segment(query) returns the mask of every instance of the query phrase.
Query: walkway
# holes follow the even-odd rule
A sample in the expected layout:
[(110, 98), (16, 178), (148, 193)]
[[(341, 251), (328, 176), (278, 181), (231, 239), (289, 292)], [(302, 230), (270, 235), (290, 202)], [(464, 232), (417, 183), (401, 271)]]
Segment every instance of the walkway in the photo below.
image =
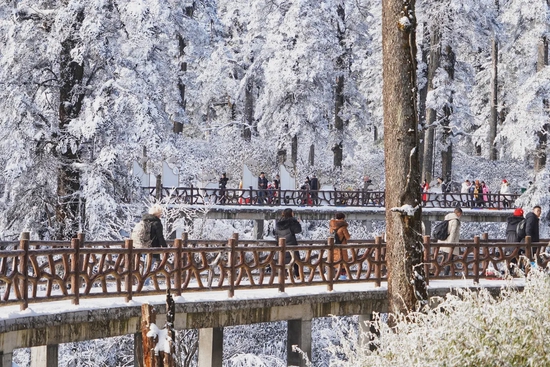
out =
[[(251, 188), (245, 189), (232, 189), (200, 188), (191, 186), (174, 188), (162, 187), (158, 190), (154, 187), (146, 187), (142, 188), (150, 195), (158, 200), (163, 200), (171, 204), (206, 205), (257, 206), (288, 206), (293, 207), (308, 206), (369, 207), (373, 208), (385, 206), (385, 191), (359, 191), (341, 190), (321, 191), (299, 190), (260, 190)], [(476, 201), (473, 195), (457, 193), (429, 193), (427, 200), (422, 203), (425, 208), (453, 208), (457, 206), (474, 208), (493, 209), (506, 209), (515, 208), (515, 200), (521, 195), (513, 194), (484, 194), (487, 200)]]

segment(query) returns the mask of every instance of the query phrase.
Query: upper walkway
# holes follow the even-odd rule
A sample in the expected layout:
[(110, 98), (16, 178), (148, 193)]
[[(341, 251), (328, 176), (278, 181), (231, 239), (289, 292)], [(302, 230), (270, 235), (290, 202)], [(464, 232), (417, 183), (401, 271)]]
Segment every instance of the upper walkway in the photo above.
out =
[[(154, 187), (144, 188), (152, 196), (170, 205), (177, 206), (181, 204), (198, 209), (204, 209), (206, 217), (210, 219), (263, 220), (278, 219), (283, 208), (292, 207), (297, 216), (305, 220), (330, 220), (336, 211), (345, 212), (347, 220), (385, 220), (385, 193), (381, 191), (319, 191), (315, 193), (301, 190), (266, 190), (265, 195), (261, 194), (262, 190), (251, 189), (243, 190), (227, 189), (223, 191), (219, 189), (187, 187), (173, 188), (163, 188), (158, 191)], [(506, 218), (512, 214), (518, 194), (488, 194), (486, 202), (476, 202), (469, 194), (449, 193), (430, 193), (422, 207), (423, 220), (427, 222), (442, 220), (454, 207), (461, 206), (464, 211), (461, 220), (475, 222), (506, 222)], [(305, 197), (310, 198), (306, 202)]]
[[(385, 206), (385, 191), (365, 191), (335, 190), (325, 191), (268, 189), (262, 190), (250, 188), (246, 189), (232, 189), (200, 188), (191, 186), (174, 188), (162, 187), (158, 190), (155, 186), (142, 188), (158, 200), (162, 199), (172, 204), (209, 205), (224, 205), (245, 207), (250, 206), (283, 206), (298, 207), (302, 206), (319, 207), (346, 207), (379, 208)], [(458, 206), (465, 207), (497, 210), (515, 208), (515, 200), (521, 195), (513, 194), (486, 194), (480, 195), (453, 193), (429, 193), (424, 195), (423, 208), (454, 208)]]

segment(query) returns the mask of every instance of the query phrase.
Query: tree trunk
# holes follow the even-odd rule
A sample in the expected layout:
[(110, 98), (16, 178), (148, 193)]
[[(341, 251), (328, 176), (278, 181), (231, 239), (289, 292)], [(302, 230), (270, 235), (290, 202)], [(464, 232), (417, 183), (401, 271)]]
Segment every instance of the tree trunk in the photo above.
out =
[(310, 147), (308, 161), (310, 166), (313, 167), (315, 162), (315, 146), (313, 143)]
[[(548, 135), (550, 132), (550, 126), (548, 123), (543, 125), (543, 128), (537, 133), (538, 141), (535, 153), (534, 166), (535, 172), (538, 172), (545, 168), (547, 157), (547, 147)], [(537, 70), (538, 72), (545, 68), (548, 64), (548, 40), (545, 36), (540, 40), (538, 51)], [(550, 108), (550, 103), (548, 99), (543, 99), (543, 108), (548, 118)]]
[[(418, 157), (418, 116), (416, 108), (416, 53), (414, 0), (383, 0), (382, 21), (383, 53), (383, 90), (385, 151), (386, 193), (386, 228), (387, 248), (386, 259), (388, 266), (388, 290), (389, 312), (394, 313), (406, 313), (417, 308), (420, 303), (427, 301), (427, 293), (422, 263), (423, 257), (421, 232), (420, 181), (420, 171)], [(407, 214), (401, 209), (405, 204), (416, 208), (413, 213)]]
[[(336, 77), (335, 95), (334, 96), (335, 110), (334, 125), (336, 132), (335, 131), (337, 137), (336, 142), (332, 149), (334, 158), (333, 163), (335, 168), (341, 168), (343, 157), (342, 150), (344, 123), (340, 115), (344, 105), (344, 66), (345, 54), (342, 54), (337, 57), (336, 64), (336, 68), (341, 74)], [(342, 5), (338, 5), (337, 12), (341, 22), (338, 23), (337, 36), (342, 47), (345, 47), (345, 30), (339, 26), (345, 22), (345, 11)]]
[[(452, 146), (452, 132), (449, 126), (452, 113), (453, 96), (451, 92), (447, 105), (443, 109), (443, 118), (441, 124), (443, 128), (442, 141), (443, 148), (441, 152), (441, 158), (442, 162), (441, 167), (441, 177), (449, 181), (452, 179), (452, 155), (453, 151)], [(450, 83), (454, 80), (454, 70), (456, 58), (454, 52), (450, 46), (445, 47), (444, 60), (444, 68), (448, 75)]]
[[(422, 178), (431, 182), (434, 163), (434, 139), (436, 126), (437, 111), (429, 107), (426, 111), (426, 120), (424, 134), (422, 174)], [(434, 91), (433, 81), (436, 72), (440, 65), (441, 52), (440, 37), (440, 33), (438, 29), (434, 29), (431, 35), (431, 43), (428, 69), (427, 92)]]
[(295, 134), (292, 138), (291, 149), (291, 156), (292, 164), (295, 174), (296, 172), (298, 152), (298, 139), (296, 135)]
[[(70, 238), (79, 231), (80, 219), (79, 211), (80, 207), (79, 203), (80, 179), (80, 172), (73, 166), (79, 162), (79, 148), (80, 142), (68, 132), (68, 127), (71, 121), (78, 116), (81, 110), (84, 94), (82, 82), (84, 74), (84, 66), (73, 60), (71, 53), (78, 44), (77, 37), (71, 34), (62, 44), (60, 56), (60, 80), (61, 84), (59, 98), (59, 130), (58, 141), (69, 146), (59, 150), (60, 165), (57, 176), (57, 187), (58, 203), (56, 209), (56, 220), (58, 227), (56, 234), (58, 240)], [(84, 19), (84, 12), (80, 9), (73, 24), (74, 34), (79, 29)], [(72, 140), (75, 144), (68, 144)]]
[(492, 66), (491, 89), (491, 112), (489, 124), (489, 134), (488, 138), (489, 150), (489, 160), (493, 161), (497, 160), (497, 156), (496, 139), (498, 119), (498, 41), (495, 34), (492, 43)]
[(252, 79), (253, 78), (249, 77), (245, 90), (245, 110), (244, 119), (245, 117), (243, 136), (246, 141), (250, 141), (251, 140), (254, 121), (253, 120), (253, 92), (252, 94), (253, 84)]
[[(180, 77), (178, 81), (178, 87), (180, 94), (180, 102), (181, 106), (185, 111), (186, 107), (186, 98), (185, 94), (186, 90), (186, 86), (181, 77)], [(182, 35), (178, 34), (179, 53), (180, 59), (184, 58), (185, 52), (186, 43)], [(182, 133), (183, 129), (183, 123), (179, 121), (173, 121), (173, 133)], [(187, 62), (182, 62), (180, 65), (180, 71), (184, 74), (187, 70)]]
[[(423, 25), (423, 39), (421, 45), (421, 58), (423, 65), (426, 65), (426, 67), (422, 69), (423, 76), (426, 81), (419, 90), (418, 103), (418, 114), (419, 124), (422, 128), (422, 131), (425, 131), (426, 127), (426, 103), (428, 88), (428, 64), (429, 60), (428, 57), (430, 49), (430, 35), (426, 22)], [(419, 161), (421, 162), (421, 166), (423, 167), (424, 161), (424, 147), (425, 139), (422, 139), (419, 145)]]

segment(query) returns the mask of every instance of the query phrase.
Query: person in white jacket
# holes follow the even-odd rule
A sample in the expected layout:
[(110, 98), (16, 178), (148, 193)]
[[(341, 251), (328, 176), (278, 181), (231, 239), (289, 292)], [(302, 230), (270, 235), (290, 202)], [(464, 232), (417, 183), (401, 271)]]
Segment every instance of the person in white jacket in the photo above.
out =
[[(456, 207), (453, 212), (446, 215), (444, 219), (449, 221), (448, 226), (448, 230), (449, 234), (447, 238), (443, 240), (438, 241), (438, 243), (458, 243), (460, 238), (460, 227), (461, 225), (460, 218), (462, 214), (462, 208)], [(446, 260), (450, 260), (452, 257), (452, 255), (459, 255), (459, 248), (454, 246), (454, 249), (450, 247), (441, 247), (440, 250), (441, 252), (445, 253)], [(450, 267), (446, 265), (445, 270), (445, 276), (450, 272)]]
[(510, 207), (511, 196), (509, 195), (504, 195), (507, 194), (511, 194), (510, 186), (506, 179), (503, 179), (501, 185), (500, 190), (500, 194), (502, 195), (501, 199), (503, 204), (503, 207), (506, 208)]

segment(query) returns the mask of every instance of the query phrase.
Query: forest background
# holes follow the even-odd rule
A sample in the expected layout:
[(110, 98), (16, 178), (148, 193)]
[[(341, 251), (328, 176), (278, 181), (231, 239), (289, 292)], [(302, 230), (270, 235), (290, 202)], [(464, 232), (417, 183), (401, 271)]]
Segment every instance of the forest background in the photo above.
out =
[[(372, 177), (376, 188), (384, 189), (381, 42), (381, 3), (368, 0), (242, 0), (164, 1), (145, 0), (126, 2), (110, 0), (10, 0), (0, 3), (0, 168), (0, 226), (3, 239), (15, 239), (23, 229), (40, 238), (66, 238), (81, 230), (91, 239), (120, 239), (136, 217), (136, 209), (127, 203), (144, 201), (139, 183), (131, 172), (133, 162), (140, 162), (149, 173), (159, 175), (164, 161), (176, 168), (182, 185), (214, 180), (224, 171), (230, 177), (229, 187), (237, 187), (244, 163), (256, 174), (264, 170), (271, 181), (282, 162), (299, 180), (315, 171), (321, 182), (341, 188), (360, 187), (364, 175)], [(445, 177), (460, 182), (467, 178), (485, 180), (494, 193), (505, 176), (511, 181), (514, 192), (534, 181), (524, 205), (547, 204), (546, 133), (548, 129), (548, 1), (521, 1), (468, 0), (462, 1), (417, 1), (418, 85), (423, 178)]]
[[(6, 0), (0, 3), (0, 150), (0, 240), (14, 240), (21, 231), (30, 231), (33, 239), (65, 239), (82, 230), (89, 239), (122, 239), (148, 203), (131, 168), (136, 161), (155, 176), (161, 173), (163, 161), (176, 168), (182, 185), (215, 180), (225, 171), (230, 178), (229, 187), (237, 187), (245, 163), (254, 173), (265, 171), (271, 180), (282, 163), (300, 180), (314, 171), (323, 183), (343, 188), (359, 188), (365, 175), (372, 178), (377, 189), (385, 187), (382, 88), (381, 3), (375, 0), (205, 0), (167, 1), (143, 0), (128, 2), (111, 0)], [(548, 42), (548, 0), (496, 0), (431, 1), (416, 1), (418, 100), (423, 178), (443, 177), (458, 183), (467, 178), (484, 180), (495, 193), (504, 177), (512, 183), (512, 191), (529, 188), (519, 202), (527, 211), (535, 204), (543, 205), (543, 216), (548, 212), (550, 179), (546, 165), (549, 99)], [(249, 233), (247, 223), (224, 223), (213, 231), (195, 230), (196, 237), (205, 233), (226, 238), (234, 231)], [(463, 238), (485, 231), (502, 238), (503, 226), (471, 224), (464, 227)], [(314, 239), (326, 236), (325, 228), (308, 227), (306, 235)], [(357, 225), (351, 234), (356, 238), (372, 236)]]

